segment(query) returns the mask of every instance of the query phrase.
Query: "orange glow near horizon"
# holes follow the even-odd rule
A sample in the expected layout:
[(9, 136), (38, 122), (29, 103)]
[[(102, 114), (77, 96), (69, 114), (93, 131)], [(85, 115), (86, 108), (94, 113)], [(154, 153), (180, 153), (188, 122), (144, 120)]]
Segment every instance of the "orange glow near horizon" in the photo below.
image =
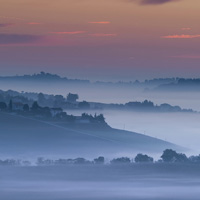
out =
[(75, 31), (73, 32), (51, 32), (52, 34), (65, 35), (73, 35), (85, 33), (87, 31)]
[(104, 33), (97, 33), (95, 34), (89, 34), (90, 36), (97, 37), (114, 37), (118, 35), (116, 34), (112, 34), (106, 33), (108, 34)]
[[(199, 10), (200, 6), (200, 0), (154, 0), (150, 1), (136, 0), (61, 0), (57, 1), (53, 0), (1, 0), (0, 14), (0, 28), (1, 64), (8, 66), (19, 65), (28, 66), (30, 61), (35, 66), (61, 66), (59, 67), (66, 70), (76, 66), (79, 72), (82, 66), (84, 66), (91, 71), (97, 69), (101, 70), (107, 67), (110, 71), (124, 68), (123, 73), (132, 74), (143, 74), (147, 73), (152, 74), (158, 72), (164, 76), (171, 71), (168, 69), (174, 69), (178, 72), (182, 72), (183, 68), (186, 69), (187, 65), (194, 66), (195, 70), (199, 66), (198, 59), (185, 59), (185, 56), (175, 56), (178, 55), (191, 55), (187, 58), (197, 58), (193, 55), (200, 55), (199, 45), (200, 35), (200, 29), (199, 24), (200, 14)], [(16, 58), (16, 47), (21, 48), (21, 59)], [(36, 59), (33, 52), (38, 52), (38, 56)], [(66, 58), (66, 51), (70, 55)], [(4, 47), (9, 45), (9, 50)], [(46, 47), (49, 47), (47, 56), (47, 51)], [(56, 51), (57, 57), (54, 56)]]

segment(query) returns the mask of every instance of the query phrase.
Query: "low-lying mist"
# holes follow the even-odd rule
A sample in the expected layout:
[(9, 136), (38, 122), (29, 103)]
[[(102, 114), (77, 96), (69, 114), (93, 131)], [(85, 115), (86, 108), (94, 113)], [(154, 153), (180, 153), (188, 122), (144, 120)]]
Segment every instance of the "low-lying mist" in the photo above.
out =
[[(156, 104), (168, 103), (174, 106), (177, 105), (187, 109), (191, 108), (199, 112), (200, 108), (200, 102), (199, 104), (200, 94), (197, 92), (162, 92), (150, 90), (145, 90), (145, 88), (130, 87), (110, 85), (82, 84), (84, 85), (76, 84), (54, 83), (28, 82), (27, 84), (15, 83), (14, 82), (9, 84), (2, 84), (0, 89), (6, 90), (10, 89), (19, 91), (40, 92), (51, 94), (61, 94), (65, 96), (70, 92), (79, 94), (79, 101), (85, 100), (91, 102), (120, 103), (125, 103), (131, 101), (143, 101), (146, 99), (152, 101)], [(199, 132), (200, 128), (199, 122), (200, 120), (200, 114), (196, 113), (159, 113), (141, 112), (111, 111), (107, 110), (93, 111), (90, 110), (86, 113), (98, 114), (103, 113), (106, 119), (106, 122), (113, 128), (123, 129), (140, 133), (159, 138), (185, 147), (198, 152), (199, 148), (198, 142), (200, 138)], [(75, 111), (67, 110), (67, 114), (82, 114), (85, 110)]]
[(102, 199), (107, 200), (164, 200), (172, 199), (179, 200), (195, 200), (199, 199), (200, 191), (199, 189), (200, 185), (199, 172), (198, 167), (190, 166), (191, 169), (186, 166), (181, 168), (181, 171), (179, 165), (171, 166), (159, 166), (153, 167), (150, 165), (126, 165), (124, 166), (119, 165), (115, 166), (83, 166), (51, 167), (1, 167), (0, 170), (1, 179), (0, 198), (4, 200), (62, 200), (66, 199), (73, 200), (98, 200)]
[(130, 87), (114, 85), (105, 84), (101, 85), (95, 84), (78, 84), (50, 82), (27, 82), (23, 84), (20, 82), (9, 82), (7, 83), (1, 83), (1, 90), (7, 90), (11, 89), (20, 92), (22, 91), (27, 92), (35, 92), (39, 93), (40, 92), (48, 94), (60, 94), (65, 97), (69, 92), (73, 93), (77, 93), (79, 96), (79, 100), (81, 101), (85, 100), (90, 102), (113, 103), (126, 103), (130, 101), (143, 101), (146, 99), (152, 101), (156, 104), (168, 103), (174, 106), (178, 105), (183, 108), (192, 109), (200, 112), (200, 104), (199, 102), (200, 96), (199, 92), (186, 92), (182, 91), (170, 92), (167, 91), (163, 92), (152, 90), (147, 90), (143, 87)]
[[(199, 123), (200, 119), (200, 114), (196, 113), (162, 113), (142, 112), (122, 111), (104, 110), (98, 111), (92, 110), (94, 111), (84, 111), (92, 114), (99, 113), (103, 113), (106, 119), (106, 122), (112, 127), (119, 129), (123, 129), (144, 134), (150, 136), (154, 137), (174, 143), (187, 148), (191, 151), (195, 153), (199, 153), (199, 149), (200, 131), (199, 133), (200, 127)], [(70, 114), (80, 114), (82, 111), (66, 111)]]

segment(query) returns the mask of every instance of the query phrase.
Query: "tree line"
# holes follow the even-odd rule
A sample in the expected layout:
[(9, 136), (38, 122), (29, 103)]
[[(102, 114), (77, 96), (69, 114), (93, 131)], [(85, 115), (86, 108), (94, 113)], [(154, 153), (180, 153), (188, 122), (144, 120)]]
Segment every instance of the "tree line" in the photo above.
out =
[(187, 157), (186, 155), (182, 153), (178, 153), (175, 151), (171, 149), (165, 149), (159, 159), (160, 160), (154, 161), (153, 157), (151, 157), (145, 154), (140, 153), (136, 155), (134, 159), (132, 159), (128, 157), (123, 157), (115, 158), (111, 160), (108, 162), (105, 161), (105, 157), (101, 156), (92, 160), (88, 160), (84, 158), (66, 159), (63, 158), (54, 160), (52, 159), (46, 159), (42, 157), (39, 157), (35, 163), (31, 163), (30, 161), (17, 160), (13, 159), (0, 160), (0, 166), (29, 166), (33, 165), (40, 166), (55, 166), (76, 165), (87, 165), (85, 164), (92, 165), (101, 165), (108, 164), (112, 165), (119, 164), (138, 164), (136, 163), (146, 164), (150, 163), (152, 164), (163, 163), (163, 164), (167, 163), (171, 163), (171, 164), (175, 163), (179, 163), (184, 164), (184, 163), (191, 164), (200, 164), (200, 155)]

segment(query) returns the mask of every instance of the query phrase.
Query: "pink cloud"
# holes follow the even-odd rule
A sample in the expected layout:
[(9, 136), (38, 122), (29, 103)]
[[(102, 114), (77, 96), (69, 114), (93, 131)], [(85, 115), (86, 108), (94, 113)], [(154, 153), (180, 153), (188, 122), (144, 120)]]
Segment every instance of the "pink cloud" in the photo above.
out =
[(40, 25), (42, 23), (34, 22), (30, 22), (26, 24), (30, 25)]
[(109, 34), (101, 33), (97, 33), (95, 34), (89, 34), (90, 36), (95, 37), (114, 37), (118, 35), (116, 34)]
[(85, 33), (85, 31), (75, 31), (73, 32), (52, 32), (50, 33), (61, 35), (73, 35)]
[(94, 24), (110, 24), (112, 22), (106, 21), (98, 21), (100, 22), (96, 21), (98, 22), (89, 22), (87, 23)]
[(181, 35), (173, 35), (163, 36), (160, 38), (173, 39), (186, 39), (199, 38), (200, 36), (200, 34), (196, 35), (187, 35), (183, 34)]

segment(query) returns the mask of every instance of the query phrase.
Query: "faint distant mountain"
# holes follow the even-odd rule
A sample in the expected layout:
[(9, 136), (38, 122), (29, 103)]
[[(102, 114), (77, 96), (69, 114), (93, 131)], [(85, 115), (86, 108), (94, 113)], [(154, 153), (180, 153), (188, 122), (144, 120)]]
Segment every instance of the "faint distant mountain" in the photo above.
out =
[(154, 78), (156, 79), (145, 80), (143, 83), (143, 84), (155, 86), (166, 84), (176, 83), (180, 78), (156, 78), (158, 79)]
[(69, 85), (76, 86), (83, 88), (104, 89), (112, 88), (119, 89), (119, 88), (126, 89), (138, 89), (142, 91), (151, 92), (152, 90), (157, 91), (196, 91), (200, 90), (200, 79), (195, 79), (173, 78), (158, 78), (147, 80), (141, 81), (137, 80), (133, 81), (120, 81), (116, 82), (108, 81), (110, 82), (102, 81), (95, 81), (93, 82), (89, 80), (75, 79), (70, 79), (66, 77), (62, 77), (56, 74), (41, 72), (37, 74), (16, 76), (0, 76), (0, 83), (5, 86), (6, 84), (13, 88), (23, 83), (27, 83), (29, 87), (35, 87), (35, 83), (38, 86), (42, 86), (46, 87), (48, 83), (49, 84), (59, 87), (59, 84), (62, 84), (62, 87)]
[(65, 77), (60, 77), (59, 75), (53, 74), (42, 72), (38, 73), (40, 74), (27, 75), (17, 76), (19, 75), (13, 76), (2, 76), (0, 77), (0, 81), (30, 81), (54, 81), (69, 82), (73, 82), (90, 83), (90, 81), (88, 80), (73, 79), (69, 79)]
[(150, 101), (146, 100), (142, 102), (134, 101), (123, 104), (111, 104), (99, 103), (95, 103), (91, 102), (90, 104), (90, 108), (95, 109), (114, 110), (125, 110), (130, 111), (147, 112), (197, 112), (191, 109), (184, 109), (179, 106), (173, 106), (169, 104), (165, 103), (158, 105), (157, 105)]
[(164, 91), (200, 91), (200, 79), (187, 79), (181, 78), (177, 80), (177, 81), (165, 84), (162, 84), (156, 87), (155, 90)]
[(124, 81), (112, 82), (108, 82), (96, 81), (95, 84), (102, 85), (109, 85), (126, 86), (133, 86), (143, 88), (149, 88), (147, 87), (152, 88), (158, 86), (162, 84), (167, 84), (176, 82), (179, 79), (177, 78), (157, 78), (153, 79), (142, 81), (137, 80), (133, 81), (128, 81), (130, 82)]
[(75, 79), (70, 79), (66, 77), (62, 77), (58, 75), (49, 73), (41, 72), (40, 73), (31, 75), (24, 75), (18, 76), (20, 75), (12, 76), (0, 76), (0, 81), (12, 81), (25, 82), (23, 81), (32, 82), (38, 81), (41, 82), (52, 82), (79, 83), (85, 83), (93, 85), (102, 86), (122, 86), (128, 87), (151, 88), (156, 87), (160, 85), (173, 83), (178, 82), (176, 81), (180, 78), (157, 78), (149, 80), (141, 81), (137, 80), (133, 81), (128, 81), (108, 82), (100, 81), (90, 82), (89, 80)]

